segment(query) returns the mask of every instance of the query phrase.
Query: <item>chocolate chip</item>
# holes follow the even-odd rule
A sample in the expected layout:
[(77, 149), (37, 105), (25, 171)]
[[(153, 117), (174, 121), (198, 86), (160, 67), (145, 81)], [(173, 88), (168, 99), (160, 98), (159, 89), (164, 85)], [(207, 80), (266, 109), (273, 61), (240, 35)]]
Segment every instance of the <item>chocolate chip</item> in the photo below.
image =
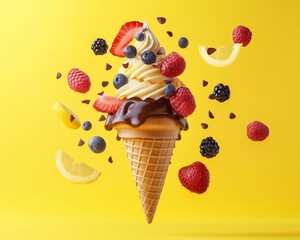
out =
[(110, 163), (113, 163), (113, 160), (111, 156), (108, 158), (108, 162)]
[(97, 94), (101, 96), (102, 94), (103, 96), (104, 91), (100, 92)]
[(208, 124), (204, 123), (201, 123), (201, 127), (204, 129), (207, 129), (208, 128)]
[(105, 121), (106, 119), (107, 118), (103, 115), (101, 115), (99, 119), (99, 121)]
[(214, 117), (214, 116), (210, 110), (209, 109), (209, 113), (208, 114), (211, 119), (215, 118)]
[(108, 86), (109, 82), (107, 81), (102, 81), (102, 87), (104, 87)]
[(167, 35), (168, 34), (170, 38), (171, 36), (172, 38), (173, 34), (171, 31), (167, 31)]
[(129, 65), (129, 62), (125, 63), (122, 64), (125, 69), (127, 69)]
[(56, 79), (62, 78), (60, 77), (63, 75), (59, 72), (58, 71), (56, 75)]
[(205, 80), (204, 79), (202, 83), (203, 87), (206, 87), (208, 84), (209, 83)]
[(73, 122), (75, 118), (71, 113), (70, 120), (72, 122)]
[(116, 139), (118, 141), (122, 140), (121, 139), (117, 134)]
[(110, 70), (112, 67), (110, 64), (106, 63), (106, 70)]
[(175, 80), (172, 78), (165, 78), (164, 81), (166, 84), (169, 84), (173, 82)]
[(209, 99), (214, 100), (212, 99), (216, 99), (215, 98), (214, 94), (210, 94), (209, 97)]
[(152, 66), (155, 67), (160, 67), (160, 64), (158, 63), (153, 63)]
[(166, 22), (166, 18), (162, 17), (157, 17), (157, 19), (158, 23), (163, 24)]
[(230, 119), (232, 119), (236, 118), (236, 116), (232, 111), (229, 116)]
[(90, 100), (88, 99), (86, 100), (85, 100), (80, 101), (85, 104), (89, 104), (90, 102)]
[(157, 52), (157, 55), (165, 55), (165, 49), (162, 47), (161, 46)]
[(207, 54), (209, 55), (213, 54), (216, 50), (215, 48), (207, 48)]
[(78, 143), (78, 146), (81, 146), (85, 144), (85, 143), (81, 138)]

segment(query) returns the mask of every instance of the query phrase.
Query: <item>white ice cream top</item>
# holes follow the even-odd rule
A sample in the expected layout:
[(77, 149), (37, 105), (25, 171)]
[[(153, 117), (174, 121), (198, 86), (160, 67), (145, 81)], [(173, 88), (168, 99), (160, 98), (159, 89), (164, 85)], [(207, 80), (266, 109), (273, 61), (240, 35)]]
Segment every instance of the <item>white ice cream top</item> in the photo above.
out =
[[(116, 97), (120, 99), (137, 97), (143, 100), (150, 98), (156, 100), (160, 98), (165, 96), (164, 91), (165, 85), (166, 85), (165, 81), (166, 77), (162, 75), (158, 66), (163, 62), (165, 55), (158, 55), (157, 53), (160, 48), (160, 44), (157, 39), (153, 34), (145, 21), (142, 29), (148, 29), (144, 33), (145, 36), (143, 42), (136, 41), (134, 45), (137, 50), (137, 54), (134, 58), (128, 59), (125, 64), (129, 63), (127, 69), (121, 66), (118, 72), (127, 76), (128, 82), (123, 86), (116, 91)], [(148, 65), (144, 63), (141, 59), (141, 55), (145, 50), (150, 50), (156, 54), (156, 60), (155, 65)], [(183, 85), (179, 79), (175, 78), (173, 83), (175, 86), (177, 88)]]

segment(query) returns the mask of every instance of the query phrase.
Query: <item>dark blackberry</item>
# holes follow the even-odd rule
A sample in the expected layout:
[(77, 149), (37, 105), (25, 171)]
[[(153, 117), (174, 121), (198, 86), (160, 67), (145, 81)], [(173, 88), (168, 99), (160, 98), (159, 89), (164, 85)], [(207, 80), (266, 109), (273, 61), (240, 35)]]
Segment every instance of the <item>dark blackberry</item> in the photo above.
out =
[(108, 46), (105, 40), (101, 38), (98, 38), (92, 43), (91, 48), (95, 54), (96, 55), (103, 55), (107, 53)]
[(230, 97), (230, 91), (229, 86), (225, 85), (225, 86), (221, 83), (220, 83), (214, 87), (214, 91), (213, 94), (216, 100), (220, 102), (223, 102), (229, 99)]
[(207, 137), (201, 141), (200, 147), (200, 151), (201, 155), (207, 158), (211, 158), (216, 156), (219, 152), (219, 146), (217, 142), (211, 137)]

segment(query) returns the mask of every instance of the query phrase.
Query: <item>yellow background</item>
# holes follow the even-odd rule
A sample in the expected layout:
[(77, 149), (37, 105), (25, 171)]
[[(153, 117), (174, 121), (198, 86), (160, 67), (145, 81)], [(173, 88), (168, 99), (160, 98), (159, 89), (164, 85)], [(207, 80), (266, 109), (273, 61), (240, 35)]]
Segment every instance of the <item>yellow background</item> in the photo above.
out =
[[(218, 239), (224, 236), (242, 236), (246, 239), (270, 237), (274, 235), (300, 237), (300, 222), (299, 99), (299, 17), (300, 5), (299, 1), (175, 1), (171, 4), (166, 1), (116, 1), (37, 1), (8, 1), (0, 0), (0, 61), (1, 85), (0, 104), (1, 108), (0, 129), (1, 158), (0, 177), (0, 239), (143, 239), (187, 239)], [(167, 52), (176, 51), (186, 58), (187, 68), (181, 78), (193, 92), (198, 106), (194, 114), (189, 117), (190, 131), (182, 133), (182, 140), (177, 143), (169, 170), (164, 189), (153, 224), (148, 226), (145, 221), (123, 144), (115, 140), (116, 132), (106, 132), (98, 118), (102, 115), (92, 109), (92, 103), (98, 92), (102, 91), (101, 80), (111, 81), (123, 60), (109, 55), (95, 57), (89, 46), (96, 37), (103, 37), (110, 45), (123, 22), (146, 19), (151, 29)], [(247, 26), (253, 31), (253, 39), (249, 46), (243, 48), (238, 58), (231, 66), (224, 68), (215, 68), (206, 64), (198, 54), (198, 45), (218, 46), (232, 43), (231, 34), (234, 27), (240, 24)], [(87, 185), (75, 185), (65, 180), (56, 169), (53, 156), (59, 148), (76, 158), (100, 170), (103, 174), (97, 182)], [(192, 194), (181, 186), (177, 177), (178, 169), (195, 161), (203, 161), (211, 172), (211, 185), (204, 195)], [(51, 108), (52, 102), (59, 100), (75, 111), (82, 121), (91, 120), (94, 128), (89, 132), (68, 129), (56, 117)], [(68, 88), (66, 77), (69, 70), (75, 66), (88, 73), (92, 81), (91, 91), (85, 95), (73, 92)], [(259, 144), (246, 138), (246, 125), (253, 120), (259, 120), (270, 126), (270, 137)], [(214, 159), (204, 159), (199, 152), (200, 141), (207, 136), (213, 136), (220, 144), (220, 154)], [(222, 104), (208, 99), (213, 86), (220, 82), (228, 84), (232, 92), (231, 100)], [(88, 150), (87, 145), (77, 147), (80, 138), (86, 141), (95, 134), (106, 138), (107, 148), (104, 153), (97, 155)], [(177, 45), (177, 39), (185, 35), (190, 41), (189, 47), (183, 51)], [(166, 17), (167, 23), (161, 26), (155, 19), (159, 16)], [(207, 122), (210, 128), (203, 130), (200, 126), (200, 122)], [(81, 104), (82, 99), (92, 99), (91, 105)], [(238, 116), (233, 121), (227, 117), (232, 111)], [(104, 90), (111, 94), (115, 91), (111, 84)], [(208, 119), (208, 109), (214, 113), (216, 119)], [(105, 71), (106, 61), (114, 67), (109, 71)], [(210, 83), (206, 88), (201, 87), (204, 79)], [(59, 70), (63, 76), (58, 81), (55, 77)], [(165, 32), (169, 30), (175, 34), (171, 39)], [(110, 155), (115, 162), (111, 165), (107, 160)]]

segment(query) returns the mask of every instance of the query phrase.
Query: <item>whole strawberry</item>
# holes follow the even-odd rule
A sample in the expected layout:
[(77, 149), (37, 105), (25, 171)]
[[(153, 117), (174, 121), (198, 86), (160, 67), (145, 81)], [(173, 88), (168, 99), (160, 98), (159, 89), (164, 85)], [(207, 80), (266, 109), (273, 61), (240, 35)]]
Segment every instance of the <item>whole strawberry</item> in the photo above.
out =
[(165, 58), (160, 68), (161, 74), (167, 77), (176, 77), (183, 73), (185, 69), (186, 65), (184, 58), (179, 55), (178, 53), (174, 52), (173, 52), (168, 55)]
[(247, 127), (247, 135), (249, 138), (250, 139), (254, 141), (262, 141), (266, 139), (269, 135), (269, 128), (264, 124), (259, 121), (252, 121)]
[(184, 117), (186, 117), (193, 113), (196, 107), (196, 103), (194, 98), (192, 94), (188, 88), (186, 87), (179, 87), (175, 92), (170, 98), (170, 102), (173, 109), (179, 114)]
[(252, 33), (249, 28), (245, 27), (246, 26), (238, 25), (233, 31), (232, 36), (234, 43), (242, 43), (243, 47), (247, 46), (250, 42), (252, 38)]
[(198, 161), (191, 164), (180, 169), (179, 172), (178, 176), (180, 181), (183, 186), (192, 192), (200, 194), (205, 192), (207, 189), (209, 185), (210, 179), (210, 175), (208, 170), (206, 166), (202, 163)]
[(81, 93), (85, 93), (89, 91), (91, 84), (89, 77), (82, 71), (76, 68), (72, 68), (74, 69), (71, 69), (68, 75), (68, 83), (70, 88), (75, 91)]

